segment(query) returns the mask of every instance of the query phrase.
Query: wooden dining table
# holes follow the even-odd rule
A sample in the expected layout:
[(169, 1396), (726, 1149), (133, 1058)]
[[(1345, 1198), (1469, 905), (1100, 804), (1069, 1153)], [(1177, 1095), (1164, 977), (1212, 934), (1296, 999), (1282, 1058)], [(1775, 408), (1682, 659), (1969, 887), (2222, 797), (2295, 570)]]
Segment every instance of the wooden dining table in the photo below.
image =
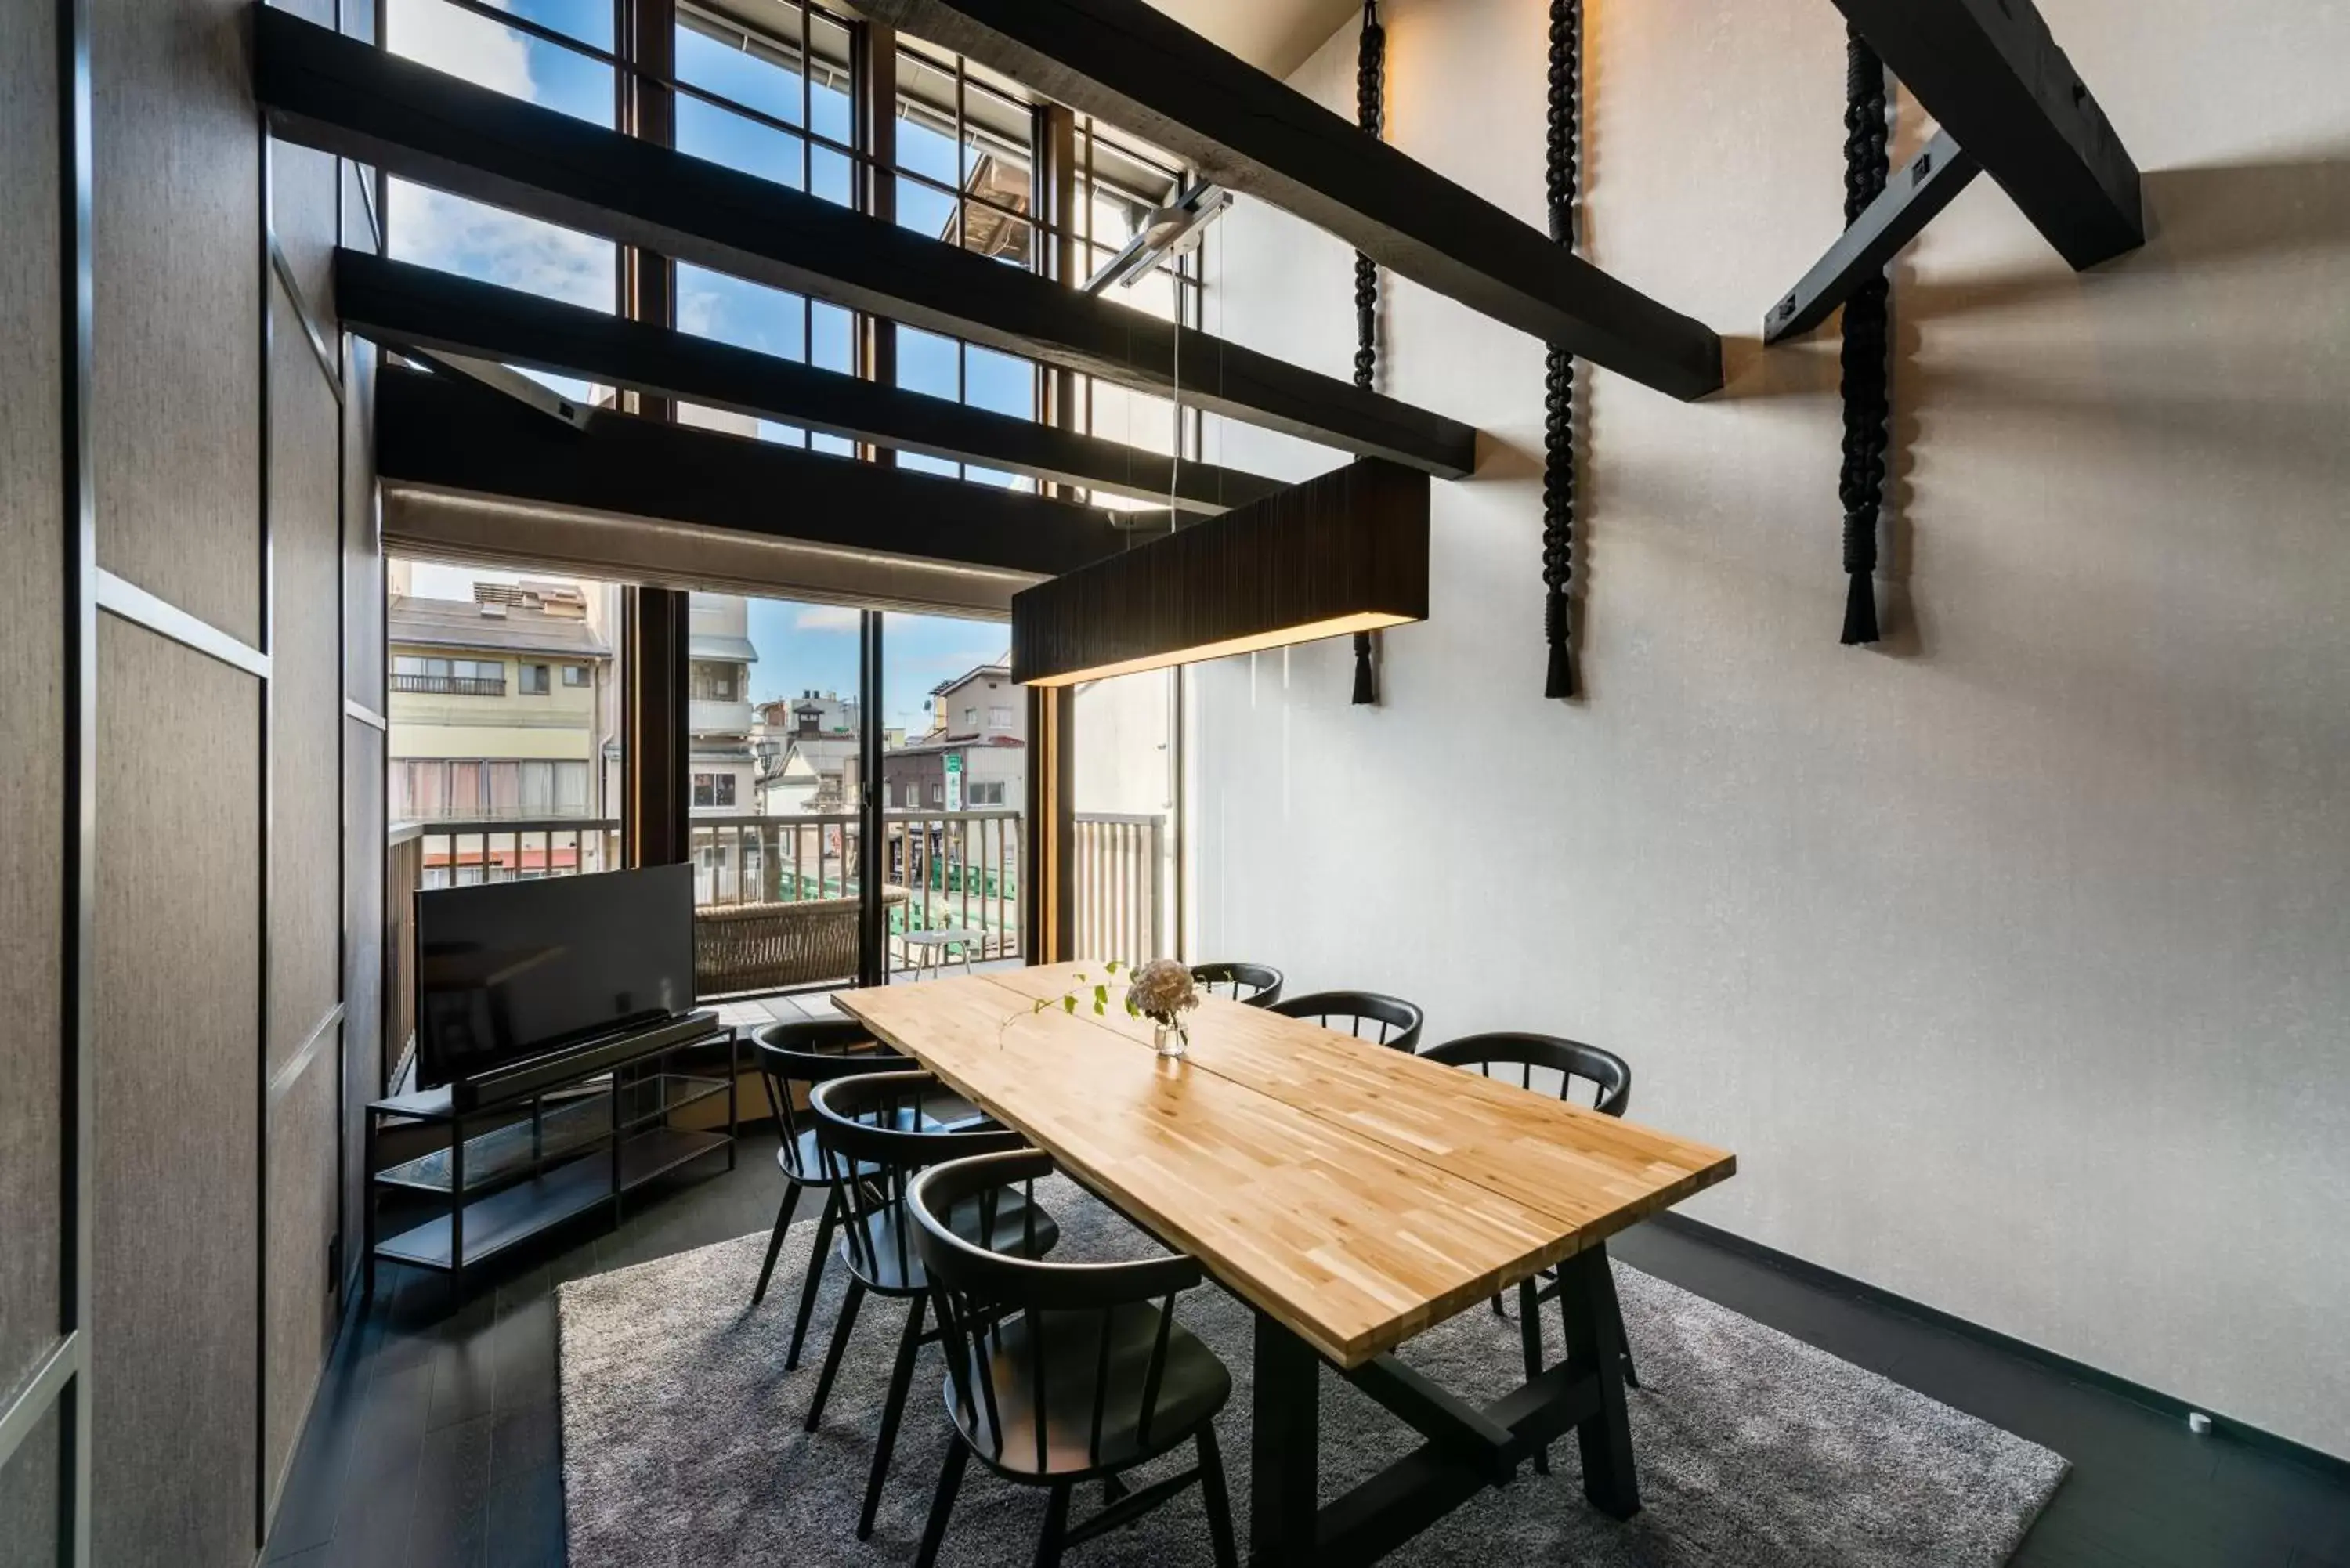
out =
[[(1371, 1563), (1573, 1431), (1590, 1502), (1619, 1518), (1640, 1506), (1624, 1393), (1621, 1328), (1605, 1244), (1607, 1236), (1735, 1173), (1733, 1155), (1535, 1092), (1222, 998), (1206, 997), (1187, 1017), (1191, 1046), (1180, 1060), (1156, 1054), (1151, 1023), (1124, 1012), (1124, 979), (1082, 961), (838, 993), (836, 1005), (1055, 1159), (1066, 1173), (1171, 1247), (1189, 1253), (1255, 1314), (1250, 1557), (1262, 1565)], [(1472, 1405), (1389, 1354), (1412, 1336), (1544, 1271), (1555, 1271), (1566, 1356), (1499, 1400)], [(1326, 1506), (1319, 1502), (1319, 1377), (1327, 1366), (1422, 1434), (1421, 1447)]]

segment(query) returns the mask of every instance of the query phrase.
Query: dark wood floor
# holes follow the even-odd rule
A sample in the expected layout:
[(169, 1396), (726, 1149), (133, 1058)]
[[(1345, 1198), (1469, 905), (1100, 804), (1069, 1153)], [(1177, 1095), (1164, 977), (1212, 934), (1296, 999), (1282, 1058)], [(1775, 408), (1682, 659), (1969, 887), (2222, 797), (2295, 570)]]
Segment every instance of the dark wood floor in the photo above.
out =
[[(387, 1267), (375, 1302), (349, 1324), (319, 1393), (267, 1552), (270, 1562), (317, 1568), (403, 1564), (529, 1568), (564, 1563), (564, 1534), (556, 1416), (555, 1287), (564, 1281), (765, 1229), (778, 1194), (770, 1137), (753, 1133), (735, 1173), (676, 1179), (646, 1193), (617, 1230), (587, 1220), (536, 1253), (495, 1265), (469, 1301), (452, 1306), (438, 1276)], [(2220, 1437), (2194, 1438), (2178, 1420), (1877, 1304), (1852, 1299), (1686, 1236), (1643, 1226), (1610, 1245), (1624, 1261), (2057, 1450), (2075, 1466), (2014, 1562), (2031, 1568), (2350, 1568), (2350, 1486)]]

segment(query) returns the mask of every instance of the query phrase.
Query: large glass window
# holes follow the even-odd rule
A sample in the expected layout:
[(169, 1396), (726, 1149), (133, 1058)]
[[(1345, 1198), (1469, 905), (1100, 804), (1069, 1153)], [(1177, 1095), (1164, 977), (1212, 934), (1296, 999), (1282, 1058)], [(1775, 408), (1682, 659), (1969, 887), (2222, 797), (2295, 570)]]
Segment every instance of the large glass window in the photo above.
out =
[(999, 622), (893, 613), (885, 616), (882, 660), (885, 703), (884, 787), (892, 808), (885, 812), (885, 857), (889, 882), (904, 896), (889, 909), (893, 967), (901, 971), (920, 966), (926, 932), (968, 932), (973, 959), (1014, 956), (1019, 951), (1021, 848), (1027, 796), (1028, 749), (1024, 722), (986, 729), (978, 721), (998, 708), (1024, 717), (1025, 708), (1008, 670), (1008, 628)]
[[(598, 0), (522, 0), (503, 21), (487, 14), (494, 7), (460, 5), (449, 0), (386, 0), (386, 45), (391, 51), (483, 86), (605, 127), (613, 124), (612, 6)], [(388, 182), (387, 243), (391, 256), (605, 312), (615, 308), (618, 250), (609, 241), (395, 177)], [(609, 394), (574, 378), (525, 371), (567, 396), (591, 406)]]
[(620, 585), (545, 572), (524, 575), (393, 557), (389, 560), (386, 634), (391, 655), (387, 709), (387, 808), (395, 838), (414, 839), (414, 886), (426, 888), (615, 868), (619, 863), (618, 811), (621, 764)]
[[(1016, 266), (1034, 269), (1039, 259), (1038, 226), (1034, 216), (1033, 111), (1013, 86), (948, 53), (914, 46), (900, 47), (897, 61), (899, 113), (895, 131), (898, 223)], [(1026, 420), (1037, 417), (1038, 369), (1029, 360), (902, 326), (898, 329), (898, 385)], [(1024, 476), (903, 452), (899, 465), (1014, 488), (1031, 489), (1035, 482)]]

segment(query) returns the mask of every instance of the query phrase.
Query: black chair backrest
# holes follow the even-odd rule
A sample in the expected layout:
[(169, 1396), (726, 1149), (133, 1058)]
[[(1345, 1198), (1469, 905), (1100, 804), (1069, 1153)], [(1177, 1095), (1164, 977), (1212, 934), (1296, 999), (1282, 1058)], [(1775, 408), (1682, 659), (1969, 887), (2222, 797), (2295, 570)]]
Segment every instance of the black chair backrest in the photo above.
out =
[(1425, 1020), (1421, 1010), (1414, 1003), (1391, 996), (1367, 992), (1342, 990), (1309, 993), (1273, 1003), (1270, 1010), (1285, 1016), (1319, 1023), (1324, 1026), (1407, 1052), (1415, 1049)]
[(1284, 980), (1282, 971), (1268, 965), (1242, 961), (1197, 963), (1191, 967), (1191, 972), (1201, 990), (1214, 995), (1221, 986), (1232, 1000), (1261, 1007), (1270, 1007), (1279, 1002)]
[[(848, 1222), (842, 1231), (859, 1272), (872, 1276), (881, 1262), (875, 1252), (875, 1231), (880, 1231), (894, 1254), (889, 1260), (900, 1278), (910, 1276), (915, 1254), (909, 1224), (897, 1222), (910, 1182), (925, 1168), (968, 1155), (1014, 1151), (1027, 1147), (1020, 1134), (993, 1126), (959, 1131), (941, 1128), (924, 1108), (951, 1096), (932, 1074), (914, 1069), (835, 1078), (816, 1085), (810, 1096), (824, 1177), (847, 1195)], [(1032, 1201), (1027, 1208), (1030, 1245), (1039, 1210)]]
[(757, 1030), (753, 1036), (754, 1053), (794, 1176), (816, 1179), (816, 1171), (797, 1169), (798, 1138), (815, 1124), (795, 1106), (795, 1085), (812, 1086), (836, 1078), (871, 1074), (913, 1064), (889, 1048), (878, 1044), (865, 1024), (847, 1017), (778, 1023)]
[(1577, 1079), (1594, 1085), (1593, 1108), (1606, 1115), (1623, 1116), (1628, 1104), (1632, 1072), (1624, 1059), (1609, 1051), (1565, 1038), (1534, 1033), (1503, 1032), (1472, 1035), (1434, 1046), (1422, 1054), (1425, 1059), (1450, 1065), (1479, 1068), (1485, 1076), (1517, 1080), (1521, 1087), (1534, 1089), (1536, 1070), (1557, 1074), (1557, 1098), (1572, 1100), (1571, 1087)]
[[(1182, 1255), (1107, 1263), (1051, 1262), (993, 1252), (958, 1235), (951, 1216), (973, 1201), (983, 1203), (1013, 1184), (1032, 1184), (1055, 1168), (1049, 1154), (1025, 1148), (953, 1160), (927, 1169), (912, 1183), (908, 1199), (920, 1251), (946, 1334), (951, 1389), (969, 1429), (979, 1429), (978, 1411), (986, 1411), (985, 1429), (1003, 1438), (997, 1378), (1026, 1374), (1039, 1471), (1046, 1469), (1049, 1334), (1076, 1335), (1085, 1326), (1076, 1314), (1100, 1314), (1094, 1332), (1100, 1356), (1091, 1368), (1092, 1399), (1087, 1440), (1087, 1464), (1100, 1463), (1102, 1433), (1112, 1399), (1136, 1399), (1139, 1435), (1145, 1443), (1165, 1372), (1174, 1296), (1201, 1282), (1198, 1261)], [(1109, 1373), (1110, 1316), (1118, 1308), (1157, 1302), (1159, 1315), (1149, 1361), (1139, 1383), (1113, 1389)], [(1022, 1317), (1030, 1352), (1024, 1370), (1002, 1355), (1004, 1325)]]

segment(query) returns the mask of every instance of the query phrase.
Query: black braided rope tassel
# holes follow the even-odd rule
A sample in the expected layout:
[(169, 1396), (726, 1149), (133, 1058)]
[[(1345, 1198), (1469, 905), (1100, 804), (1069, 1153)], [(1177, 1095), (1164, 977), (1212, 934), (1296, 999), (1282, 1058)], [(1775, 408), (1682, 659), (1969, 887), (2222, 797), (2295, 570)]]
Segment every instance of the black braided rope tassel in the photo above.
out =
[[(1887, 283), (1882, 273), (1854, 294), (1843, 309), (1841, 358), (1844, 433), (1839, 496), (1844, 510), (1843, 564), (1849, 581), (1841, 643), (1850, 646), (1875, 643), (1880, 635), (1872, 578), (1877, 563), (1877, 534), (1885, 476), (1890, 409), (1887, 389)], [(1847, 30), (1846, 220), (1849, 227), (1886, 187), (1888, 172), (1886, 76), (1881, 60), (1857, 32)]]
[[(1377, 0), (1365, 0), (1363, 21), (1358, 42), (1357, 112), (1359, 128), (1376, 138), (1383, 132), (1383, 107), (1385, 35), (1378, 17)], [(1355, 257), (1355, 302), (1358, 342), (1354, 361), (1354, 382), (1359, 389), (1373, 389), (1377, 369), (1378, 264), (1358, 252)], [(1366, 631), (1353, 634), (1354, 670), (1352, 703), (1369, 706), (1378, 701), (1372, 635)]]
[[(1545, 380), (1543, 570), (1547, 659), (1544, 696), (1550, 699), (1573, 699), (1577, 688), (1572, 655), (1572, 608), (1569, 592), (1572, 576), (1575, 492), (1574, 402), (1575, 368), (1573, 355), (1554, 346), (1547, 353)], [(1575, 205), (1579, 189), (1581, 0), (1552, 0), (1549, 16), (1548, 118), (1546, 149), (1546, 201), (1551, 238), (1571, 249), (1575, 242)]]

